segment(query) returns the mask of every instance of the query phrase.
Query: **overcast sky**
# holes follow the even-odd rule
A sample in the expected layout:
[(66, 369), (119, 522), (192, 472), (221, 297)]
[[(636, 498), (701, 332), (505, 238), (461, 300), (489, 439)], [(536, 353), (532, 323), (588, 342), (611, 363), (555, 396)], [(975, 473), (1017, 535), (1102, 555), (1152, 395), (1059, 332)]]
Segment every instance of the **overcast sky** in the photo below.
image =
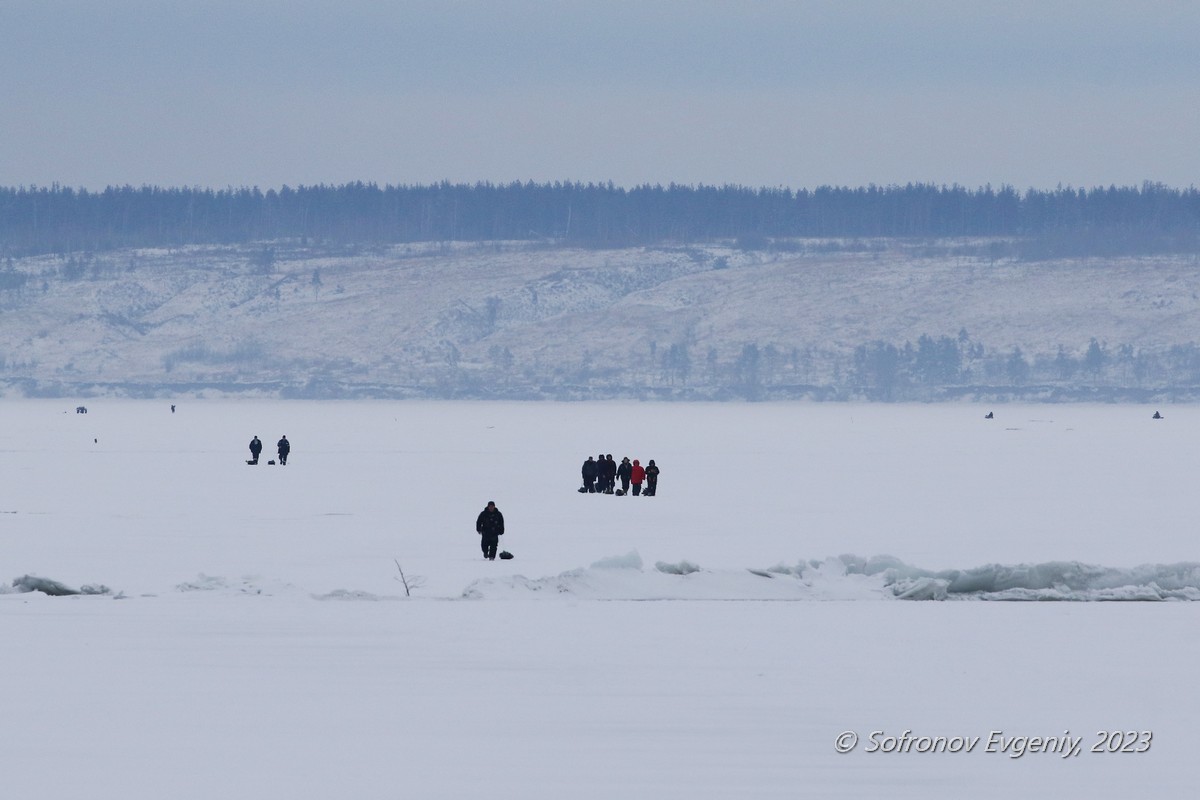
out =
[(217, 0), (0, 0), (0, 186), (61, 184), (94, 189), (117, 185), (277, 187), (361, 180), (387, 184), (561, 180), (803, 187), (924, 182), (1043, 188), (1162, 182), (1178, 187), (1200, 183), (1200, 5), (1196, 0), (1028, 0), (823, 0), (706, 2), (661, 0), (564, 2)]

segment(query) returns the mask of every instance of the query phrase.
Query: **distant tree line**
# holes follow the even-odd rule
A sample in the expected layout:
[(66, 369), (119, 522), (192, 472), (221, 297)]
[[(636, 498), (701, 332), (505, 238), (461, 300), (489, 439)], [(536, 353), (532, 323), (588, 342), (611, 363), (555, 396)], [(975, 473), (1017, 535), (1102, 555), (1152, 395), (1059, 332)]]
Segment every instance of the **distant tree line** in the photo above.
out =
[(481, 360), (466, 359), (450, 341), (420, 362), (385, 361), (370, 368), (346, 358), (315, 359), (303, 364), (273, 356), (268, 346), (252, 337), (219, 349), (196, 343), (162, 354), (162, 380), (106, 383), (96, 374), (77, 372), (73, 365), (50, 374), (33, 357), (0, 353), (0, 385), (15, 388), (26, 396), (78, 397), (106, 391), (150, 397), (217, 389), (227, 392), (275, 393), (287, 398), (594, 399), (620, 398), (758, 401), (792, 399), (840, 401), (923, 402), (953, 399), (1135, 401), (1161, 399), (1190, 403), (1200, 399), (1200, 346), (1193, 342), (1150, 348), (1092, 340), (1034, 353), (1015, 346), (993, 349), (963, 331), (954, 336), (925, 334), (900, 344), (876, 340), (860, 344), (850, 354), (813, 347), (751, 342), (721, 349), (680, 342), (643, 344), (626, 352), (620, 366), (599, 366), (587, 348), (575, 360), (519, 361), (507, 347), (493, 345)]
[[(1189, 343), (1147, 349), (1127, 344), (1114, 345), (1094, 339), (1030, 353), (1017, 346), (999, 348), (986, 345), (962, 329), (955, 335), (922, 335), (914, 342), (892, 343), (879, 340), (864, 342), (848, 354), (817, 347), (751, 342), (719, 350), (715, 347), (697, 348), (689, 342), (655, 343), (629, 350), (619, 368), (598, 368), (587, 349), (578, 360), (546, 364), (518, 363), (506, 348), (492, 346), (485, 362), (472, 364), (449, 358), (428, 368), (439, 375), (431, 396), (482, 397), (493, 394), (512, 398), (543, 396), (566, 398), (653, 397), (663, 399), (768, 400), (777, 399), (862, 400), (889, 402), (923, 402), (968, 397), (1112, 400), (1131, 397), (1170, 396), (1179, 401), (1200, 398), (1200, 345)], [(428, 374), (407, 376), (406, 384), (429, 383)]]
[(380, 185), (359, 182), (335, 186), (319, 185), (276, 189), (112, 187), (96, 192), (61, 186), (0, 188), (0, 256), (102, 251), (131, 247), (170, 247), (194, 244), (229, 244), (287, 239), (320, 242), (395, 243), (426, 241), (546, 240), (574, 246), (603, 247), (733, 240), (748, 248), (780, 246), (799, 238), (966, 237), (1010, 238), (1012, 244), (992, 244), (992, 256), (1039, 257), (1200, 251), (1200, 190), (1149, 183), (1134, 187), (1018, 191), (1009, 186), (974, 189), (926, 184), (800, 189), (731, 186), (645, 185), (627, 189), (608, 184), (562, 182), (493, 184)]
[(1112, 348), (1093, 337), (1081, 353), (1072, 353), (1060, 344), (1054, 353), (1027, 354), (1018, 345), (1004, 351), (987, 348), (962, 330), (957, 337), (921, 335), (916, 344), (906, 342), (900, 346), (876, 340), (856, 348), (846, 387), (852, 396), (875, 400), (929, 400), (956, 388), (1007, 387), (1013, 396), (1036, 395), (1050, 389), (1089, 389), (1095, 392), (1135, 389), (1171, 389), (1193, 398), (1200, 389), (1200, 347), (1191, 342), (1163, 348), (1143, 349), (1125, 343)]

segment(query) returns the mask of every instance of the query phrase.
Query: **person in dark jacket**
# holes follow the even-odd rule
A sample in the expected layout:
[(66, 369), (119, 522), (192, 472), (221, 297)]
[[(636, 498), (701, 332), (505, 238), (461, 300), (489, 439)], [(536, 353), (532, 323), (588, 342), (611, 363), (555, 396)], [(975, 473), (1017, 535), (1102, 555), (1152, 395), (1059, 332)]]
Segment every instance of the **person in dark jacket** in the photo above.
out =
[(599, 466), (595, 460), (589, 455), (582, 466), (582, 473), (583, 487), (587, 493), (595, 493), (595, 484), (599, 471)]
[(481, 537), (481, 549), (486, 560), (495, 560), (499, 537), (504, 534), (504, 520), (494, 501), (489, 501), (487, 505), (477, 518), (476, 527), (477, 532)]
[(604, 493), (609, 494), (614, 494), (617, 467), (613, 458), (612, 454), (606, 454), (603, 467), (604, 479)]
[(250, 462), (252, 464), (257, 464), (262, 448), (262, 444), (260, 440), (257, 436), (254, 436), (249, 444), (249, 448), (252, 458)]
[(616, 472), (616, 476), (621, 479), (622, 487), (622, 493), (628, 496), (629, 490), (632, 466), (628, 457), (624, 457)]
[(290, 452), (290, 443), (285, 434), (277, 444), (277, 449), (280, 465), (286, 465), (288, 456)]
[(656, 466), (655, 461), (651, 459), (645, 469), (646, 487), (645, 496), (655, 496), (660, 469)]
[(645, 471), (638, 459), (633, 459), (630, 477), (632, 485), (632, 495), (639, 496), (641, 492), (642, 484), (645, 478)]

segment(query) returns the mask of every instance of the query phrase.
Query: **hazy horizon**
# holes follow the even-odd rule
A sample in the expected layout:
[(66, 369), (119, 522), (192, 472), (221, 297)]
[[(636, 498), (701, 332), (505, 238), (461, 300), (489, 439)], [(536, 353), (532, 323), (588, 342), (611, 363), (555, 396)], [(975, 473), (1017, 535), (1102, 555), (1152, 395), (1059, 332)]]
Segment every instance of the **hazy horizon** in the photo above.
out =
[(543, 2), (483, 3), (261, 2), (249, 7), (221, 0), (166, 6), (144, 0), (115, 0), (100, 6), (78, 0), (11, 0), (0, 14), (0, 100), (7, 112), (0, 126), (0, 186), (59, 185), (96, 190), (119, 185), (272, 187), (360, 182), (399, 185), (517, 181), (789, 187), (929, 184), (1031, 188), (1194, 184), (1200, 161), (1194, 142), (1200, 126), (1200, 7), (1182, 3), (955, 3), (931, 0), (896, 5), (868, 2), (613, 2), (599, 7)]

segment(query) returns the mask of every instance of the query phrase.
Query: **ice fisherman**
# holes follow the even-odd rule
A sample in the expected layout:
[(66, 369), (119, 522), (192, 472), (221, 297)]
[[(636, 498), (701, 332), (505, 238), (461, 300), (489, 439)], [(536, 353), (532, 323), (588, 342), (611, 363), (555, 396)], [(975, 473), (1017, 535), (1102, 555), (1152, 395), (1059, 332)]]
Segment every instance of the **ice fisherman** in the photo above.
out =
[(642, 485), (646, 475), (644, 467), (641, 467), (639, 459), (633, 459), (630, 478), (632, 485), (632, 492), (633, 496), (640, 496)]
[(616, 475), (621, 481), (622, 487), (621, 491), (622, 495), (628, 495), (630, 486), (632, 467), (630, 460), (627, 456), (622, 459), (621, 464), (617, 467)]
[(257, 465), (262, 448), (262, 441), (255, 435), (249, 443), (249, 449), (252, 457), (250, 463)]
[(656, 464), (654, 459), (650, 459), (645, 469), (646, 485), (644, 496), (656, 496), (657, 483), (660, 470)]
[(599, 473), (599, 466), (590, 454), (581, 467), (581, 472), (584, 492), (592, 493), (596, 492), (595, 483)]
[(277, 451), (280, 465), (286, 465), (288, 455), (290, 451), (290, 443), (284, 434), (277, 444)]
[(605, 494), (613, 494), (615, 489), (616, 480), (617, 466), (611, 453), (605, 456), (604, 463), (602, 469), (605, 486), (603, 490)]
[(504, 534), (504, 522), (503, 515), (496, 506), (495, 501), (489, 501), (486, 507), (479, 515), (476, 522), (476, 529), (481, 538), (481, 549), (486, 560), (495, 560), (499, 537)]

